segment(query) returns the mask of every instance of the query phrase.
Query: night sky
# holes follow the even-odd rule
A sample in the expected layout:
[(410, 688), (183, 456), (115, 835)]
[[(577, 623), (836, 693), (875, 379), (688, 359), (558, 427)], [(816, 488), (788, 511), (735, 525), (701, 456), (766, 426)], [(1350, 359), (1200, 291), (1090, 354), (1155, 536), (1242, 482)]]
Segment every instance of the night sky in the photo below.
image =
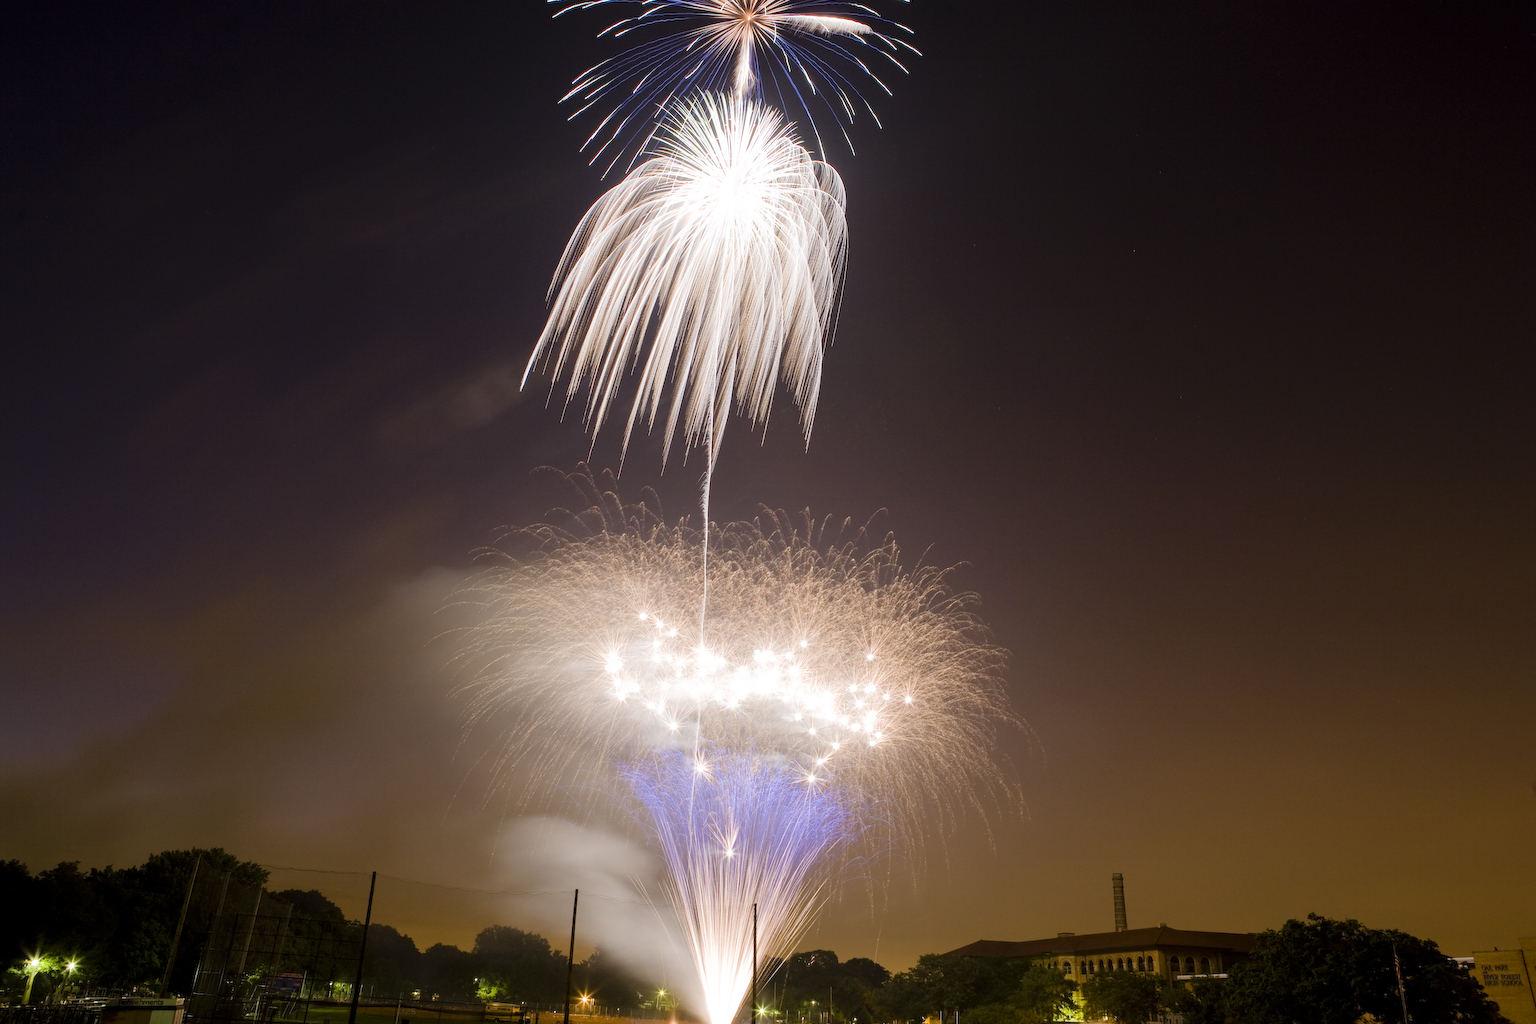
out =
[[(713, 490), (716, 518), (750, 517), (760, 504), (874, 521), (931, 562), (954, 564), (1011, 657), (1007, 685), (1031, 731), (1002, 744), (1026, 803), (928, 842), (886, 886), (850, 885), (806, 942), (897, 967), (964, 943), (1112, 929), (1109, 873), (1125, 873), (1130, 923), (1250, 932), (1314, 911), (1425, 935), (1458, 954), (1536, 931), (1536, 366), (1536, 9), (1517, 2), (1110, 3), (917, 1), (900, 9), (924, 55), (842, 144), (827, 152), (849, 189), (850, 274), (808, 453), (786, 394), (764, 436), (733, 422)], [(3, 530), (0, 537), (0, 858), (128, 865), (161, 848), (222, 845), (244, 858), (482, 888), (579, 884), (502, 795), (487, 791), (480, 753), (463, 744), (441, 606), (503, 524), (531, 522), (572, 496), (543, 465), (572, 470), (590, 451), (580, 420), (516, 383), (543, 321), (545, 290), (571, 228), (607, 185), (577, 151), (586, 132), (555, 104), (571, 77), (606, 53), (599, 16), (553, 20), (537, 1), (10, 5), (0, 28), (0, 319), (5, 355)], [(687, 514), (701, 470), (644, 442), (631, 449), (621, 482)], [(374, 912), (425, 942), (465, 942), (491, 918), (473, 907), (436, 917), (395, 905)], [(617, 431), (591, 450), (595, 466), (618, 466)]]

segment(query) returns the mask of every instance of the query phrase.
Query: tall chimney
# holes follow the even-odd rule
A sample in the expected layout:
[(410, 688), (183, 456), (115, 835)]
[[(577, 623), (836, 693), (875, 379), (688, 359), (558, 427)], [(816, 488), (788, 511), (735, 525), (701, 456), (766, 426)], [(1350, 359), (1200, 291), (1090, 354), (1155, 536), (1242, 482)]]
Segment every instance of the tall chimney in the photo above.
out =
[(1123, 875), (1117, 872), (1112, 874), (1113, 900), (1114, 905), (1115, 927), (1115, 932), (1123, 932), (1128, 930), (1124, 893)]

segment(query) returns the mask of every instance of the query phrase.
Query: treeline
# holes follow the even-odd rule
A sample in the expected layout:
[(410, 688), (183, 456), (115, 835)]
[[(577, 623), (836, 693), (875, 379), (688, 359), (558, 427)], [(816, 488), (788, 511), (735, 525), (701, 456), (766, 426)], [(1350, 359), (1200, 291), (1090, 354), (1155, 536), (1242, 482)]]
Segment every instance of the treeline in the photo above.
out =
[(832, 950), (812, 950), (781, 959), (769, 959), (762, 967), (760, 975), (764, 980), (759, 992), (759, 1004), (770, 1007), (787, 1022), (798, 1022), (802, 1016), (808, 1021), (859, 1021), (866, 1022), (895, 1019), (887, 1015), (886, 995), (892, 976), (883, 966), (868, 958), (852, 958), (842, 962)]
[(1446, 957), (1433, 942), (1392, 930), (1370, 929), (1354, 920), (1340, 921), (1312, 915), (1259, 934), (1255, 953), (1229, 970), (1227, 979), (1209, 978), (1176, 985), (1141, 972), (1096, 973), (1081, 987), (1045, 963), (994, 958), (923, 955), (915, 967), (891, 978), (878, 997), (879, 1019), (907, 1021), (961, 1010), (961, 1024), (1033, 1024), (1065, 1019), (1074, 1006), (1087, 1019), (1138, 1024), (1176, 1014), (1187, 1024), (1357, 1024), (1360, 1020), (1402, 1021), (1405, 1007), (1408, 1021), (1442, 1024), (1507, 1024), (1474, 976)]
[(268, 873), (258, 865), (241, 861), (221, 849), (158, 852), (137, 867), (81, 870), (77, 862), (67, 862), (33, 876), (21, 861), (0, 861), (0, 952), (13, 970), (4, 976), (9, 990), (21, 985), (15, 968), (30, 957), (42, 957), (46, 967), (35, 980), (34, 999), (65, 980), (64, 965), (73, 960), (79, 967), (70, 977), (74, 983), (124, 989), (160, 983), (184, 896), (199, 856), (209, 871), (225, 872), (236, 884), (248, 887), (264, 885)]
[[(455, 1001), (499, 1001), (556, 1004), (565, 999), (567, 955), (554, 949), (544, 936), (497, 924), (480, 930), (469, 950), (441, 943), (419, 950), (413, 939), (391, 926), (373, 922), (369, 929), (363, 976), (363, 996)], [(596, 1005), (638, 1007), (657, 990), (649, 982), (629, 973), (600, 948), (574, 968), (575, 987)], [(285, 890), (272, 895), (303, 910), (307, 918), (342, 924), (346, 920), (340, 908), (316, 891)]]
[[(894, 975), (868, 958), (841, 960), (830, 950), (812, 950), (762, 964), (759, 1005), (784, 1024), (838, 1024), (918, 1021), (960, 1011), (962, 1024), (1042, 1024), (1080, 1009), (1090, 1018), (1137, 1024), (1174, 1012), (1188, 1024), (1354, 1024), (1363, 1018), (1402, 1020), (1405, 1001), (1409, 1021), (1454, 1024), (1499, 1024), (1504, 1020), (1475, 977), (1447, 959), (1434, 943), (1404, 933), (1312, 916), (1260, 934), (1253, 956), (1229, 969), (1229, 977), (1175, 985), (1136, 971), (1094, 974), (1081, 988), (1053, 967), (1024, 960), (924, 955), (912, 969)], [(35, 958), (33, 1001), (52, 995), (64, 982), (120, 991), (143, 986), (157, 991), (195, 864), (218, 879), (219, 906), (234, 886), (292, 908), (290, 960), (299, 946), (327, 933), (360, 936), (361, 928), (319, 891), (265, 892), (266, 870), (215, 849), (159, 852), (135, 868), (82, 870), (73, 862), (33, 875), (19, 861), (0, 862), (0, 948), (9, 962), (4, 993), (13, 1000), (25, 987), (27, 959)], [(469, 950), (439, 943), (422, 951), (410, 937), (385, 924), (371, 925), (363, 977), (364, 995), (465, 1001), (492, 1000), (553, 1004), (565, 999), (566, 956), (541, 936), (499, 924), (480, 931)], [(658, 990), (655, 981), (631, 975), (600, 950), (574, 968), (577, 988), (599, 1006), (639, 1008)], [(206, 903), (190, 922), (171, 975), (171, 991), (186, 993), (213, 915)], [(351, 985), (355, 958), (322, 977), (310, 970), (308, 980)]]
[(1126, 971), (1095, 974), (1081, 987), (1047, 963), (1018, 959), (923, 955), (912, 969), (893, 975), (870, 959), (840, 961), (830, 950), (804, 952), (768, 966), (773, 973), (759, 997), (784, 1024), (909, 1022), (940, 1018), (951, 1022), (957, 1010), (962, 1024), (1032, 1024), (1071, 1019), (1105, 1020), (1121, 1024), (1140, 1024), (1177, 1015), (1187, 1024), (1353, 1024), (1363, 1020), (1402, 1021), (1405, 1004), (1408, 1021), (1441, 1024), (1509, 1024), (1472, 974), (1447, 958), (1435, 943), (1402, 932), (1312, 916), (1260, 934), (1253, 956), (1230, 969), (1226, 979), (1211, 978), (1175, 985), (1145, 973)]
[[(16, 1001), (31, 981), (33, 1003), (52, 997), (65, 985), (75, 990), (157, 991), (165, 978), (174, 935), (195, 870), (200, 884), (170, 978), (170, 991), (189, 992), (199, 953), (217, 914), (224, 904), (250, 906), (250, 896), (261, 893), (256, 905), (291, 906), (284, 960), (297, 971), (310, 965), (306, 949), (323, 944), (320, 935), (360, 937), (362, 927), (322, 893), (312, 890), (267, 891), (268, 871), (218, 848), (158, 852), (136, 867), (82, 870), (77, 863), (64, 863), (34, 875), (19, 861), (0, 862), (0, 952), (8, 969), (0, 978), (6, 1001)], [(500, 924), (482, 929), (469, 950), (441, 943), (420, 950), (411, 937), (384, 923), (370, 925), (363, 977), (363, 995), (469, 1001), (486, 999), (551, 1004), (564, 1000), (567, 958), (542, 936)], [(633, 976), (600, 949), (574, 969), (577, 984), (599, 1004), (635, 1007), (656, 990), (649, 980)], [(331, 959), (311, 982), (333, 982), (349, 990), (356, 968)]]

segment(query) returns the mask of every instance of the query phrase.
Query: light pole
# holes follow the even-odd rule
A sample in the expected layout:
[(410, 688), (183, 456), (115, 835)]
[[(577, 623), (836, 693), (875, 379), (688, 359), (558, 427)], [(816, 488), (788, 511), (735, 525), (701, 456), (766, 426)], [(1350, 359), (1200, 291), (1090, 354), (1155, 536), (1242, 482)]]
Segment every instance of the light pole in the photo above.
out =
[(35, 956), (26, 961), (25, 966), (27, 980), (22, 1000), (22, 1005), (26, 1005), (29, 1001), (34, 979), (43, 967), (43, 960), (39, 957)]
[(563, 1024), (569, 1024), (574, 962), (574, 941), (576, 932), (577, 914), (579, 899), (579, 888), (573, 891), (573, 906), (569, 949), (568, 953), (567, 972), (563, 1013)]
[(64, 989), (71, 980), (74, 973), (78, 965), (77, 960), (69, 960), (65, 966), (65, 977), (56, 994), (55, 1002), (63, 1003), (63, 997)]

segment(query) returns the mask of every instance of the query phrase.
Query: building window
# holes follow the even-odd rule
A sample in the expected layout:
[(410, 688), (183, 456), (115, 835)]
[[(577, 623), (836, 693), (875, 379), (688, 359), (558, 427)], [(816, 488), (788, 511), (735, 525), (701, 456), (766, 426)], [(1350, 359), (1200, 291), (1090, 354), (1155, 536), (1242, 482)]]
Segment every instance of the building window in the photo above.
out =
[(1203, 956), (1200, 960), (1200, 973), (1205, 974), (1210, 974), (1209, 959)]
[(1139, 972), (1145, 969), (1144, 965), (1144, 961), (1142, 957), (1137, 957), (1136, 962), (1136, 967), (1135, 969)]
[(1180, 958), (1176, 955), (1170, 958), (1170, 965), (1171, 971), (1174, 975), (1181, 973)]

